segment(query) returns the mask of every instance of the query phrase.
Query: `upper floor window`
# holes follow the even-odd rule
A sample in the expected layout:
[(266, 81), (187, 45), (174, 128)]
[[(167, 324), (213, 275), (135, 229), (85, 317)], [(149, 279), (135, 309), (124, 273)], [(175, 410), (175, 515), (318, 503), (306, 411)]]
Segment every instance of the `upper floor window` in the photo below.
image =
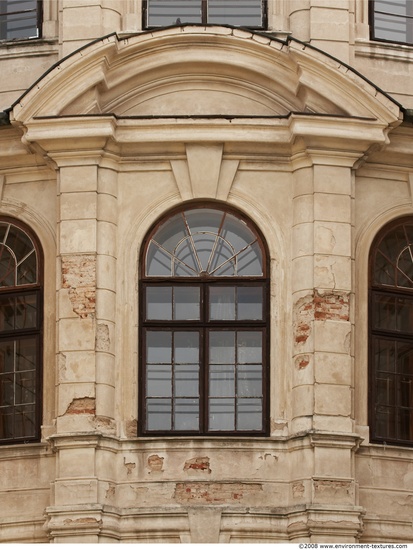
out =
[(230, 433), (260, 435), (268, 432), (268, 267), (264, 244), (256, 229), (240, 214), (214, 207), (192, 207), (176, 212), (159, 223), (149, 235), (143, 250), (141, 286), (141, 304), (140, 433), (149, 435), (165, 433), (222, 435)]
[(377, 237), (371, 249), (370, 290), (370, 428), (372, 441), (399, 444), (411, 444), (413, 440), (413, 218), (405, 218), (392, 223), (385, 227)]
[(375, 40), (386, 41), (409, 44), (413, 44), (413, 0), (371, 0), (370, 5), (370, 23), (371, 39)]
[(40, 402), (41, 389), (42, 303), (42, 295), (40, 259), (40, 249), (34, 237), (27, 228), (3, 218), (0, 222), (0, 443), (19, 443), (39, 440), (40, 436), (41, 415)]
[(42, 4), (40, 0), (0, 0), (0, 40), (7, 40), (31, 38), (38, 38), (41, 34), (41, 24)]
[(149, 0), (144, 0), (143, 4), (144, 22), (144, 28), (159, 27), (189, 23), (200, 24), (214, 24), (219, 25), (226, 24), (234, 26), (262, 29), (266, 27), (266, 0)]

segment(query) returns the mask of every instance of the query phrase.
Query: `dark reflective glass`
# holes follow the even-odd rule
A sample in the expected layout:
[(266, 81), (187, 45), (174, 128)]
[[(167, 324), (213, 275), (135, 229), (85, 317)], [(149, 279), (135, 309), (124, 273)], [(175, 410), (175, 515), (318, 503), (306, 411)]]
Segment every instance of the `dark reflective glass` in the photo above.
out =
[(33, 38), (38, 37), (37, 18), (37, 0), (0, 0), (0, 39), (5, 39), (9, 40), (23, 38)]
[(157, 399), (149, 398), (146, 403), (147, 409), (147, 429), (151, 431), (169, 431), (172, 427), (172, 401), (169, 399)]
[(201, 5), (200, 0), (148, 0), (148, 26), (166, 26), (184, 23), (201, 23)]
[(193, 286), (191, 287), (187, 286), (183, 287), (179, 286), (180, 287), (174, 287), (174, 320), (200, 320), (200, 288)]
[(262, 0), (209, 0), (208, 5), (208, 17), (210, 23), (219, 24), (228, 24), (236, 26), (259, 27), (262, 25)]
[(235, 399), (227, 398), (209, 398), (209, 429), (212, 431), (235, 431)]
[(148, 365), (147, 370), (147, 393), (148, 397), (172, 397), (172, 365)]
[(158, 287), (147, 287), (146, 292), (146, 318), (149, 320), (172, 320), (172, 287)]
[(209, 372), (209, 395), (212, 397), (235, 397), (235, 365), (211, 365)]
[(175, 430), (186, 431), (190, 431), (199, 430), (199, 399), (184, 399), (180, 398), (175, 400), (174, 411), (174, 426)]
[(16, 406), (14, 412), (14, 438), (26, 438), (35, 436), (36, 431), (35, 426), (35, 408), (33, 403), (28, 405), (24, 405)]
[(16, 262), (15, 257), (11, 251), (3, 245), (0, 245), (0, 287), (10, 287), (15, 286), (16, 282), (15, 278), (16, 276)]
[(262, 430), (262, 403), (261, 399), (237, 399), (237, 429), (242, 431), (257, 430)]

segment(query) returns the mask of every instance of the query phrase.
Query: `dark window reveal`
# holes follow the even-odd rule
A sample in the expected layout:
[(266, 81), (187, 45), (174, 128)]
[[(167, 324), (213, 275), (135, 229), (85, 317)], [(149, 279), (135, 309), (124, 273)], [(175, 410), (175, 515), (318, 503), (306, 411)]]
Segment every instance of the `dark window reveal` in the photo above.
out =
[(411, 444), (413, 440), (413, 218), (397, 221), (387, 226), (378, 236), (373, 244), (371, 252), (370, 327), (370, 428), (373, 441), (397, 444)]
[(266, 0), (144, 0), (144, 27), (149, 28), (183, 24), (187, 23), (200, 24), (214, 24), (219, 25), (226, 24), (236, 26), (261, 29), (266, 27)]
[(413, 44), (413, 0), (371, 0), (370, 5), (370, 29), (371, 39), (398, 43)]
[(34, 238), (27, 229), (3, 219), (0, 223), (0, 443), (19, 443), (39, 440), (40, 434), (41, 358), (42, 292), (40, 276), (40, 250)]
[(0, 0), (0, 40), (7, 40), (31, 38), (38, 38), (41, 34), (41, 25), (42, 5), (39, 0)]
[(226, 433), (251, 434), (267, 434), (268, 344), (268, 302), (267, 257), (262, 240), (255, 228), (248, 221), (238, 214), (214, 207), (192, 208), (174, 214), (159, 223), (149, 235), (142, 257), (141, 306), (140, 432), (147, 435), (166, 433), (222, 435)]

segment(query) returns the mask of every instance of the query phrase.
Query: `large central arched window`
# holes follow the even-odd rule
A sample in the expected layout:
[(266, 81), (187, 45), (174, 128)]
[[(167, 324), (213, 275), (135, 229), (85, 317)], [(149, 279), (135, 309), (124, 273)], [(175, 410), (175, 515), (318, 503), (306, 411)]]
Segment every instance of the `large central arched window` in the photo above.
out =
[(267, 257), (262, 239), (252, 224), (239, 214), (213, 205), (213, 207), (190, 207), (173, 213), (160, 221), (149, 234), (143, 251), (141, 281), (141, 305), (140, 434), (168, 433), (221, 435), (226, 433), (255, 434), (267, 434), (268, 340), (268, 304)]
[(371, 253), (370, 290), (370, 425), (372, 441), (399, 444), (413, 444), (413, 218), (404, 218), (391, 223), (382, 230), (373, 244)]

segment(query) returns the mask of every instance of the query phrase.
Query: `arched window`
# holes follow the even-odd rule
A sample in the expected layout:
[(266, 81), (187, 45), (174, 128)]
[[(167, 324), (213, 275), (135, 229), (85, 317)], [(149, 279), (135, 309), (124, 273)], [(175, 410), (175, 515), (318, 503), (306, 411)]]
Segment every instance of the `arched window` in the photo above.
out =
[(371, 249), (370, 294), (370, 424), (372, 441), (399, 444), (413, 444), (413, 218), (403, 218), (395, 221), (385, 227), (376, 238)]
[(150, 233), (143, 248), (141, 282), (141, 297), (140, 434), (168, 433), (220, 435), (230, 433), (245, 434), (266, 434), (268, 430), (267, 418), (268, 408), (268, 275), (267, 256), (262, 239), (254, 226), (240, 214), (215, 206), (182, 208), (161, 220)]
[(41, 410), (40, 406), (41, 384), (42, 306), (41, 253), (37, 241), (28, 228), (11, 219), (0, 218), (0, 443), (7, 444), (40, 440)]

